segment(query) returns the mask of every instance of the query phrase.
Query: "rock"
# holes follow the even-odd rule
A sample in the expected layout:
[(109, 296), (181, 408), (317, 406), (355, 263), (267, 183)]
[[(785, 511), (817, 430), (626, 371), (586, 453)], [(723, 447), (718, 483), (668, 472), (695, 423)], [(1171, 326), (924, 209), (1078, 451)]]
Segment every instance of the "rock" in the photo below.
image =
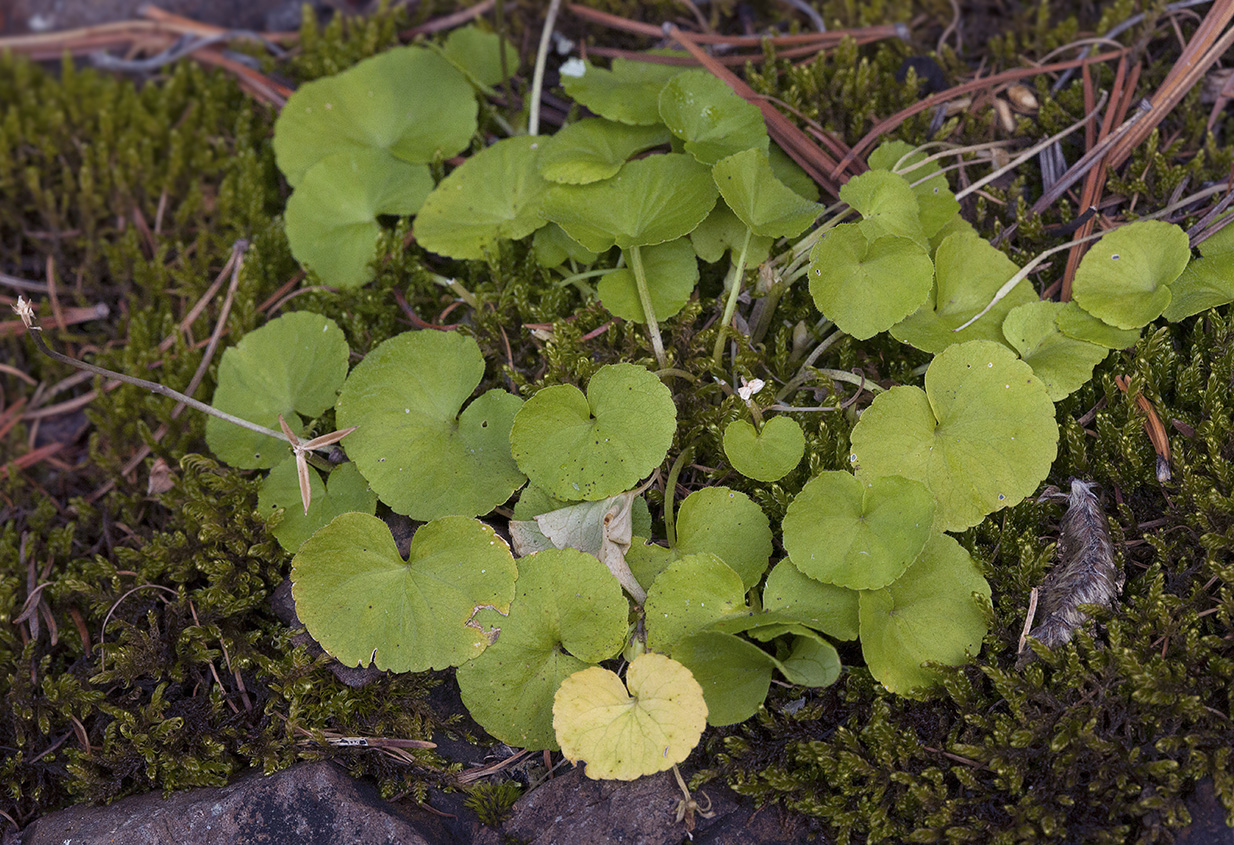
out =
[(1227, 812), (1215, 790), (1213, 781), (1209, 776), (1198, 782), (1194, 791), (1187, 799), (1187, 806), (1192, 818), (1192, 823), (1175, 834), (1175, 845), (1234, 845), (1234, 829), (1227, 825)]
[[(515, 804), (512, 815), (499, 832), (486, 828), (476, 838), (473, 845), (498, 845), (513, 838), (531, 845), (571, 845), (584, 842), (590, 845), (616, 845), (621, 842), (642, 845), (677, 845), (687, 839), (687, 824), (676, 820), (676, 809), (683, 797), (671, 771), (629, 782), (593, 780), (585, 777), (581, 766), (536, 788)], [(786, 834), (773, 811), (760, 812), (719, 783), (703, 787), (694, 797), (705, 809), (710, 803), (711, 818), (696, 814), (692, 842), (713, 845), (772, 845), (799, 841), (799, 837)]]
[(165, 845), (170, 842), (197, 845), (336, 845), (340, 843), (364, 843), (368, 845), (432, 845), (406, 820), (400, 817), (369, 785), (357, 782), (332, 763), (303, 763), (270, 776), (254, 773), (226, 787), (193, 789), (164, 798), (158, 793), (126, 798), (104, 807), (78, 806), (44, 816), (25, 828), (20, 845)]

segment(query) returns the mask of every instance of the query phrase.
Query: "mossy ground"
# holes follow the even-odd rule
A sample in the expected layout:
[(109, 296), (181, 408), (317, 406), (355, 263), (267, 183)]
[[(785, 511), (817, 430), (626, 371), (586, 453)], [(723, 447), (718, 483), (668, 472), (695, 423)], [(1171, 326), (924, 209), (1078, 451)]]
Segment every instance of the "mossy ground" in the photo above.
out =
[[(1127, 582), (1121, 607), (1072, 644), (1018, 672), (1012, 668), (1027, 595), (1051, 564), (1058, 507), (1024, 502), (963, 535), (994, 589), (994, 623), (978, 663), (950, 673), (944, 696), (922, 703), (889, 696), (859, 667), (826, 691), (778, 690), (757, 720), (709, 733), (699, 763), (748, 794), (803, 812), (837, 841), (1165, 841), (1187, 818), (1183, 798), (1199, 778), (1211, 776), (1228, 808), (1234, 809), (1231, 775), (1234, 583), (1234, 322), (1228, 308), (1146, 334), (1135, 349), (1107, 359), (1091, 383), (1057, 406), (1063, 436), (1051, 483), (1077, 476), (1099, 481), (1108, 495)], [(88, 405), (88, 439), (0, 480), (0, 808), (21, 824), (56, 807), (150, 790), (225, 783), (246, 766), (274, 769), (329, 753), (320, 732), (424, 738), (455, 723), (427, 703), (436, 676), (393, 676), (351, 691), (290, 640), (268, 606), (290, 563), (256, 513), (256, 479), (204, 458), (203, 421), (192, 414), (171, 420), (172, 402), (121, 386)], [(52, 259), (62, 305), (108, 304), (113, 318), (59, 331), (43, 307), (49, 340), (110, 367), (183, 387), (193, 375), (219, 310), (212, 302), (184, 334), (175, 329), (242, 237), (253, 241), (227, 326), (230, 343), (271, 315), (270, 298), (296, 273), (279, 218), (286, 195), (269, 147), (274, 113), (250, 100), (225, 76), (182, 62), (144, 85), (64, 65), (55, 74), (8, 58), (0, 62), (0, 267), (39, 279)], [(640, 328), (610, 321), (572, 287), (548, 286), (524, 248), (515, 246), (486, 261), (442, 265), (486, 305), (466, 318), (490, 361), (490, 381), (519, 389), (550, 381), (581, 382), (603, 362), (650, 359)], [(845, 26), (926, 18), (917, 42), (843, 47), (814, 64), (770, 63), (750, 79), (853, 143), (879, 118), (915, 102), (917, 91), (894, 77), (904, 57), (931, 49), (951, 11), (949, 3), (826, 3), (828, 20)], [(437, 321), (451, 301), (427, 276), (422, 252), (401, 250), (402, 227), (391, 230), (376, 281), (355, 292), (329, 293), (308, 279), (286, 307), (312, 309), (338, 320), (358, 356), (408, 325), (396, 291), (422, 319)], [(1180, 182), (1225, 178), (1232, 154), (1205, 133), (1206, 112), (1193, 93), (1107, 187), (1137, 197), (1139, 210), (1162, 208)], [(716, 456), (723, 426), (739, 412), (707, 377), (717, 279), (704, 279), (701, 298), (665, 326), (665, 341), (699, 386), (679, 394), (679, 442)], [(809, 476), (845, 465), (852, 411), (817, 415), (806, 424), (809, 460), (775, 485), (757, 486), (722, 470), (687, 469), (687, 486), (721, 482), (750, 492), (776, 522)], [(318, 30), (306, 25), (300, 52), (279, 70), (301, 80), (332, 73), (391, 44), (408, 19), (403, 12)], [(1019, 234), (1005, 247), (1019, 263), (1056, 242), (1047, 231), (1073, 217), (1066, 201), (1033, 220), (1022, 201), (1039, 193), (1033, 170), (966, 206), (966, 215), (990, 238), (1019, 217)], [(1079, 22), (1046, 5), (980, 50), (992, 69), (1012, 67), (1132, 13), (1123, 1)], [(736, 372), (792, 374), (794, 325), (818, 320), (807, 292), (792, 289), (783, 299), (763, 351), (739, 353)], [(421, 796), (451, 768), (430, 751), (409, 766), (368, 750), (343, 757), (354, 772), (378, 779), (385, 793)], [(837, 344), (827, 364), (902, 382), (927, 358), (886, 338)], [(1174, 480), (1162, 486), (1136, 404), (1114, 385), (1118, 373), (1153, 402), (1172, 436)], [(48, 386), (72, 375), (18, 335), (0, 338), (2, 360)], [(1041, 81), (1039, 126), (1024, 118), (1019, 133), (1056, 132), (1084, 111), (1078, 84), (1053, 96)], [(1163, 34), (1151, 40), (1140, 92), (1152, 91), (1178, 55)], [(973, 144), (1001, 137), (992, 118), (958, 121), (953, 141)], [(31, 573), (55, 625), (14, 623), (29, 595)], [(155, 457), (174, 467), (175, 487), (157, 498), (146, 494), (146, 471)], [(0, 444), (0, 460), (9, 462), (43, 439), (23, 423)], [(928, 114), (908, 120), (896, 134), (914, 144), (927, 140)], [(33, 391), (16, 377), (1, 373), (5, 408)], [(121, 476), (123, 466), (143, 443), (153, 451), (136, 473)], [(553, 340), (537, 342), (524, 325), (553, 324)], [(1150, 16), (1130, 37), (1170, 32)], [(1063, 144), (1069, 162), (1084, 151), (1075, 135)], [(954, 72), (964, 65), (947, 47), (939, 61)], [(1096, 85), (1109, 86), (1113, 69), (1094, 67)], [(592, 4), (628, 15), (635, 3)], [(834, 386), (820, 384), (820, 405), (834, 399)], [(510, 3), (516, 41), (525, 22)]]

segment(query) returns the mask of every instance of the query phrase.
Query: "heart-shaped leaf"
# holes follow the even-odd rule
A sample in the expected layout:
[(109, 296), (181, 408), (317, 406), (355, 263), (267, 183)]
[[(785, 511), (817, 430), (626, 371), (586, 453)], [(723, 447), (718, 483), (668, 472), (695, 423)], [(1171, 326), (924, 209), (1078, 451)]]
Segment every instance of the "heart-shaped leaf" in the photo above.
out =
[(990, 586), (977, 570), (968, 553), (950, 536), (933, 534), (921, 556), (899, 581), (881, 590), (860, 592), (860, 636), (865, 659), (874, 677), (895, 694), (915, 696), (937, 684), (939, 673), (922, 665), (927, 662), (959, 666), (979, 650), (988, 625)]
[(663, 655), (645, 652), (628, 666), (625, 685), (617, 675), (599, 667), (591, 667), (566, 678), (556, 696), (553, 708), (553, 724), (564, 756), (573, 762), (586, 761), (585, 775), (592, 778), (628, 780), (665, 770), (685, 760), (701, 738), (707, 719), (707, 709), (701, 688), (684, 666)]
[(412, 538), (408, 560), (402, 560), (388, 526), (379, 518), (361, 513), (342, 514), (303, 543), (292, 563), (292, 590), (298, 616), (322, 648), (348, 667), (375, 664), (379, 669), (401, 672), (416, 672), (459, 665), (479, 655), (490, 644), (490, 633), (474, 621), (477, 611), (488, 607), (506, 614), (513, 596), (516, 567), (508, 548), (489, 527), (471, 518), (449, 517), (422, 525)]
[(661, 117), (672, 133), (684, 141), (684, 150), (703, 164), (711, 165), (732, 154), (752, 147), (767, 152), (769, 139), (762, 114), (759, 109), (736, 94), (726, 83), (706, 70), (689, 70), (676, 75), (664, 87), (659, 96), (659, 109)]
[(810, 480), (792, 501), (783, 520), (783, 543), (791, 561), (805, 574), (817, 580), (857, 590), (879, 589), (897, 580), (922, 551), (931, 531), (935, 510), (933, 496), (923, 483), (896, 476), (887, 476), (864, 482), (846, 472), (829, 470)]
[(726, 203), (741, 220), (754, 234), (772, 238), (795, 237), (809, 227), (824, 207), (798, 195), (777, 179), (771, 169), (767, 153), (760, 149), (747, 149), (720, 160), (712, 168), (713, 177)]
[(745, 494), (722, 486), (711, 486), (694, 491), (681, 503), (676, 520), (677, 543), (674, 551), (680, 556), (708, 553), (718, 557), (741, 577), (744, 588), (748, 590), (758, 583), (767, 567), (773, 548), (770, 524), (762, 509)]
[(927, 156), (904, 141), (896, 140), (882, 143), (869, 155), (867, 163), (872, 170), (889, 170), (903, 176), (910, 184), (919, 206), (919, 220), (924, 236), (932, 239), (944, 226), (957, 217), (960, 207), (937, 161), (920, 164)]
[(1007, 347), (987, 341), (971, 341), (948, 347), (933, 360), (925, 375), (925, 390), (903, 385), (880, 394), (863, 414), (851, 434), (852, 456), (868, 478), (898, 475), (923, 482), (933, 492), (938, 508), (935, 526), (950, 532), (975, 526), (987, 513), (1016, 504), (1034, 491), (1047, 474), (1056, 454), (1058, 435), (1053, 406), (1041, 381)]
[(455, 155), (466, 147), (476, 129), (477, 102), (467, 79), (443, 57), (425, 48), (407, 47), (393, 49), (360, 62), (343, 73), (306, 83), (291, 95), (276, 120), (273, 145), (277, 163), (291, 185), (296, 186), (315, 163), (335, 153), (383, 150), (399, 160), (415, 164), (429, 163)]
[(582, 62), (576, 72), (564, 67), (561, 77), (562, 87), (571, 98), (594, 113), (610, 120), (632, 125), (649, 125), (661, 123), (659, 108), (659, 94), (667, 82), (683, 71), (678, 66), (619, 58), (614, 58), (610, 71)]
[[(688, 239), (680, 238), (676, 240), (641, 249), (641, 253), (648, 291), (656, 321), (663, 321), (677, 314), (689, 299), (699, 277), (698, 263), (693, 249)], [(605, 275), (598, 284), (598, 293), (603, 304), (613, 315), (625, 320), (642, 323), (646, 322), (632, 269), (628, 266)]]
[(319, 160), (304, 176), (288, 201), (285, 216), (287, 237), (293, 256), (315, 272), (328, 285), (341, 288), (357, 287), (373, 279), (372, 263), (382, 229), (376, 218), (380, 215), (410, 215), (418, 211), (433, 188), (432, 178), (427, 165), (402, 162), (383, 150), (356, 149), (338, 153)]
[(520, 560), (516, 592), (508, 618), (501, 620), (499, 639), (482, 654), (458, 668), (457, 677), (462, 698), (469, 712), (490, 734), (508, 744), (529, 749), (558, 749), (552, 722), (552, 701), (563, 681), (572, 674), (619, 653), (626, 637), (629, 606), (619, 586), (599, 560), (572, 549), (551, 549)]
[(1072, 289), (1073, 298), (1080, 307), (1104, 322), (1122, 329), (1136, 329), (1146, 325), (1165, 311), (1171, 300), (1170, 284), (1182, 273), (1190, 258), (1189, 241), (1185, 232), (1177, 225), (1154, 220), (1146, 220), (1132, 223), (1109, 232), (1093, 245), (1081, 261), (1076, 271)]
[(1067, 337), (1057, 327), (1056, 320), (1067, 307), (1062, 303), (1039, 301), (1019, 306), (1011, 310), (1004, 321), (1003, 331), (1008, 341), (1043, 382), (1052, 401), (1059, 401), (1091, 380), (1094, 367), (1108, 356), (1109, 350), (1105, 347)]
[(417, 240), (425, 249), (457, 259), (480, 259), (498, 240), (516, 240), (531, 234), (543, 225), (542, 204), (549, 184), (539, 173), (536, 166), (537, 148), (543, 138), (519, 136), (501, 140), (469, 158), (451, 173), (428, 195), (416, 219), (414, 232)]
[(612, 177), (620, 170), (631, 156), (646, 149), (668, 143), (671, 135), (663, 125), (633, 126), (597, 118), (587, 118), (566, 126), (541, 143), (538, 161), (539, 172), (544, 178), (553, 182), (572, 184), (585, 184)]
[(573, 385), (554, 385), (541, 389), (520, 408), (510, 432), (510, 446), (518, 465), (536, 485), (560, 499), (593, 501), (631, 489), (664, 459), (676, 427), (676, 410), (668, 388), (647, 369), (630, 363), (602, 366), (590, 380), (586, 396)]
[(359, 512), (371, 515), (375, 512), (377, 497), (353, 462), (344, 463), (330, 473), (327, 483), (322, 482), (320, 474), (315, 470), (309, 470), (311, 502), (307, 515), (303, 508), (295, 459), (290, 455), (272, 469), (260, 488), (258, 500), (258, 511), (268, 515), (280, 509), (284, 510), (281, 520), (272, 532), (283, 547), (293, 553), (314, 533), (342, 513)]
[(1176, 322), (1202, 312), (1234, 301), (1234, 226), (1226, 225), (1198, 246), (1201, 257), (1190, 262), (1185, 270), (1170, 286), (1172, 299), (1163, 315), (1170, 321)]
[(949, 235), (939, 244), (934, 256), (934, 282), (930, 294), (920, 308), (890, 328), (891, 335), (902, 342), (931, 353), (937, 353), (951, 345), (971, 340), (990, 340), (1004, 344), (1001, 327), (1006, 314), (1015, 306), (1038, 300), (1030, 285), (1024, 282), (1018, 285), (986, 314), (961, 331), (953, 331), (967, 322), (987, 306), (1001, 286), (1017, 273), (1018, 268), (1004, 253), (992, 246), (973, 230)]
[(780, 612), (830, 636), (842, 640), (855, 640), (858, 635), (858, 592), (830, 584), (826, 584), (805, 575), (786, 557), (776, 565), (769, 574), (762, 593), (762, 603), (765, 612)]
[(851, 178), (840, 190), (840, 199), (848, 204), (862, 216), (862, 222), (857, 224), (871, 242), (886, 235), (908, 238), (924, 248), (927, 244), (927, 238), (921, 225), (920, 208), (913, 189), (905, 178), (897, 174), (881, 170), (871, 170)]
[(793, 470), (799, 463), (804, 453), (805, 440), (801, 427), (796, 421), (786, 416), (776, 416), (765, 422), (761, 432), (757, 432), (748, 420), (735, 420), (725, 427), (722, 444), (726, 456), (734, 468), (744, 476), (765, 482), (777, 481)]
[(523, 402), (505, 390), (489, 390), (460, 413), (461, 406), (475, 389), (484, 375), (484, 362), (476, 341), (459, 333), (424, 330), (397, 335), (376, 346), (351, 373), (336, 403), (338, 425), (359, 427), (347, 440), (347, 451), (383, 502), (396, 511), (423, 521), (451, 514), (482, 515), (507, 500), (525, 480), (510, 454), (508, 438), (513, 419)]
[[(218, 384), (212, 400), (213, 407), (277, 431), (280, 414), (287, 418), (296, 434), (300, 432), (295, 413), (311, 418), (319, 416), (332, 405), (347, 373), (349, 349), (342, 331), (333, 320), (308, 312), (290, 312), (245, 335), (237, 344), (224, 352), (218, 370)], [(216, 456), (233, 466), (248, 469), (273, 467), (288, 454), (289, 443), (247, 430), (212, 416), (206, 420), (206, 441)]]
[(498, 34), (482, 30), (474, 26), (465, 26), (451, 31), (441, 48), (442, 55), (467, 76), (472, 83), (491, 94), (492, 88), (519, 71), (519, 55), (516, 47), (507, 40), (504, 46), (504, 68), (502, 38)]
[(714, 206), (718, 191), (708, 169), (688, 156), (669, 153), (630, 162), (613, 178), (585, 185), (557, 185), (548, 192), (544, 207), (545, 216), (558, 224), (574, 239), (593, 252), (603, 252), (615, 244), (623, 249), (667, 242), (685, 236), (704, 219)]
[(924, 248), (910, 238), (888, 235), (868, 239), (858, 224), (839, 224), (812, 248), (809, 275), (809, 289), (819, 310), (843, 331), (859, 339), (866, 339), (891, 327), (919, 308), (929, 295), (933, 277), (933, 266)]
[(645, 606), (645, 619), (648, 649), (667, 653), (681, 639), (726, 616), (746, 609), (744, 585), (740, 576), (713, 554), (696, 554), (684, 557), (672, 563), (658, 576), (649, 589)]

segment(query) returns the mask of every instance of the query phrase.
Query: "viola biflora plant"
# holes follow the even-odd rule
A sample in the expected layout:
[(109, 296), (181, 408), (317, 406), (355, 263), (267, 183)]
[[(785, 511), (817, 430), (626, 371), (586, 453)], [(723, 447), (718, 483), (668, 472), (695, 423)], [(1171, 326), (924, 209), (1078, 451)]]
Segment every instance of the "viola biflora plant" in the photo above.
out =
[[(1096, 364), (1162, 315), (1175, 321), (1234, 299), (1234, 235), (1217, 235), (1192, 262), (1187, 237), (1177, 226), (1144, 220), (1110, 232), (1093, 245), (1077, 269), (1073, 303), (1041, 302), (1015, 265), (965, 223), (939, 164), (900, 141), (882, 144), (829, 210), (818, 204), (815, 187), (770, 140), (758, 111), (705, 72), (616, 59), (609, 70), (582, 64), (562, 76), (565, 91), (592, 113), (549, 137), (512, 136), (480, 148), (433, 185), (433, 166), (475, 144), (477, 96), (501, 80), (495, 38), (469, 32), (466, 49), (401, 47), (297, 91), (276, 123), (276, 159), (293, 188), (286, 228), (294, 255), (332, 287), (358, 286), (372, 277), (382, 214), (412, 215), (419, 246), (450, 259), (482, 259), (502, 240), (526, 239), (546, 274), (580, 284), (599, 276), (594, 294), (615, 317), (643, 324), (661, 374), (634, 363), (601, 365), (586, 385), (550, 384), (523, 398), (498, 388), (474, 395), (488, 367), (476, 341), (461, 332), (415, 331), (388, 338), (351, 369), (344, 334), (329, 318), (289, 312), (248, 335), (222, 356), (213, 408), (255, 424), (246, 429), (210, 419), (207, 442), (219, 457), (239, 467), (270, 470), (258, 499), (280, 542), (294, 554), (291, 583), (299, 617), (321, 646), (343, 663), (406, 673), (456, 666), (463, 702), (491, 735), (514, 746), (561, 750), (594, 777), (628, 779), (666, 769), (688, 757), (707, 725), (740, 723), (759, 710), (773, 680), (817, 688), (834, 683), (842, 670), (834, 642), (858, 640), (867, 669), (894, 694), (928, 696), (943, 666), (961, 665), (979, 650), (990, 616), (990, 586), (967, 551), (951, 536), (1032, 495), (1052, 467), (1059, 436), (1052, 404), (1088, 381)], [(840, 335), (866, 340), (882, 332), (934, 356), (921, 383), (879, 388), (851, 432), (850, 470), (820, 472), (799, 490), (778, 527), (749, 496), (724, 486), (705, 487), (675, 503), (678, 473), (693, 451), (678, 440), (672, 353), (658, 332), (694, 295), (700, 266), (727, 260), (716, 344), (703, 372), (722, 372), (726, 343), (757, 341), (769, 318), (756, 319), (749, 338), (732, 328), (748, 269), (761, 266), (766, 304), (803, 283), (834, 332), (807, 360), (803, 374), (865, 380), (813, 366)], [(723, 454), (704, 457), (761, 483), (775, 483), (800, 465), (806, 444), (791, 401), (802, 377), (777, 395), (743, 372), (731, 376), (745, 412), (723, 432)], [(308, 457), (328, 409), (347, 436), (343, 463)], [(679, 451), (667, 476), (659, 539), (641, 492), (663, 467), (676, 441)], [(404, 557), (377, 511), (378, 506), (421, 522)]]

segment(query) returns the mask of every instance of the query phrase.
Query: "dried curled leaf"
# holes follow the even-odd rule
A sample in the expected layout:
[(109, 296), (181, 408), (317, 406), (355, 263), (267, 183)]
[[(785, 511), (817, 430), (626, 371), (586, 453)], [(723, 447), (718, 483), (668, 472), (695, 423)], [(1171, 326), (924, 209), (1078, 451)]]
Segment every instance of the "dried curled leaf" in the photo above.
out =
[(1098, 605), (1110, 608), (1122, 590), (1125, 575), (1115, 564), (1106, 516), (1094, 492), (1095, 484), (1072, 478), (1070, 493), (1067, 497), (1067, 511), (1061, 523), (1058, 548), (1059, 562), (1044, 580), (1039, 589), (1038, 614), (1043, 620), (1028, 634), (1045, 646), (1054, 648), (1069, 641), (1075, 630), (1089, 618), (1081, 609), (1081, 605)]

